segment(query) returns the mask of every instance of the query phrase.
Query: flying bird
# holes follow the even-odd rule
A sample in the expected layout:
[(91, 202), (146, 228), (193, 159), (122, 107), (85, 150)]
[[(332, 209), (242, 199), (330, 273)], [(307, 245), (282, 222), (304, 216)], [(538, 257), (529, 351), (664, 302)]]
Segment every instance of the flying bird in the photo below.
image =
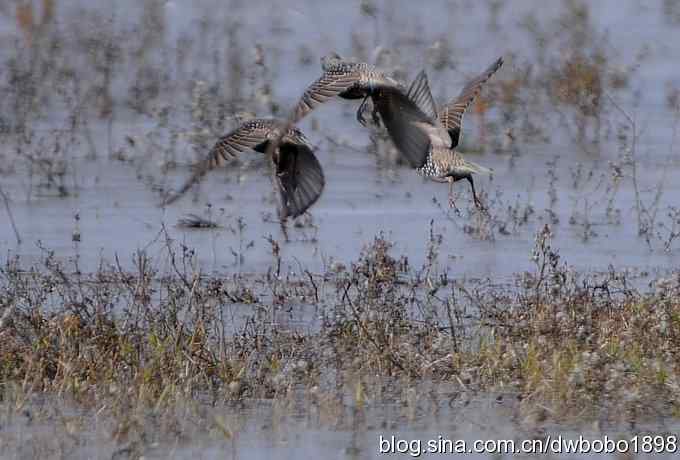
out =
[(397, 88), (381, 88), (372, 96), (376, 107), (395, 146), (408, 158), (425, 158), (422, 164), (416, 166), (417, 171), (424, 176), (436, 181), (449, 183), (449, 203), (451, 207), (456, 207), (453, 195), (453, 183), (464, 178), (470, 183), (475, 205), (479, 208), (484, 208), (475, 191), (473, 174), (491, 174), (491, 170), (466, 159), (455, 149), (460, 144), (463, 115), (480, 92), (484, 84), (503, 64), (502, 56), (482, 73), (468, 82), (457, 97), (438, 111), (430, 90), (429, 83), (425, 71), (420, 72), (405, 93)]
[(304, 213), (319, 199), (326, 184), (322, 168), (314, 153), (308, 140), (300, 130), (283, 120), (272, 118), (254, 118), (244, 122), (237, 128), (219, 139), (204, 160), (197, 165), (195, 171), (179, 190), (164, 201), (166, 205), (177, 200), (210, 171), (219, 166), (237, 159), (247, 152), (254, 152), (266, 156), (272, 165), (274, 186), (279, 202), (279, 216), (283, 224), (287, 218), (294, 218)]

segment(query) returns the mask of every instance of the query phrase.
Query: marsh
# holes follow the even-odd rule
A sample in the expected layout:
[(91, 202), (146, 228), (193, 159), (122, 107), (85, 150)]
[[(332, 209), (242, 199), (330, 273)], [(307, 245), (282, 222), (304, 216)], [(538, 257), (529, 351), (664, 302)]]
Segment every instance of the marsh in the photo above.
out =
[[(346, 2), (285, 1), (272, 8), (268, 1), (134, 1), (28, 0), (0, 4), (0, 265), (0, 456), (10, 458), (186, 458), (257, 458), (332, 455), (337, 458), (378, 458), (379, 436), (413, 440), (535, 438), (559, 434), (590, 437), (677, 433), (680, 398), (678, 259), (680, 230), (678, 136), (680, 82), (676, 70), (680, 49), (672, 45), (680, 27), (680, 11), (671, 0), (650, 5), (635, 1), (506, 2), (366, 0)], [(321, 70), (321, 58), (332, 52), (376, 65), (397, 81), (409, 82), (425, 68), (435, 101), (451, 101), (466, 82), (502, 54), (505, 62), (466, 114), (460, 152), (494, 171), (474, 181), (486, 211), (475, 208), (468, 186), (454, 185), (459, 213), (448, 207), (448, 186), (423, 179), (411, 169), (381, 129), (356, 123), (356, 102), (339, 99), (324, 104), (299, 123), (325, 172), (325, 190), (313, 207), (290, 224), (288, 243), (280, 232), (269, 170), (255, 161), (219, 167), (171, 206), (159, 206), (164, 196), (182, 186), (219, 137), (239, 126), (241, 113), (284, 117)]]

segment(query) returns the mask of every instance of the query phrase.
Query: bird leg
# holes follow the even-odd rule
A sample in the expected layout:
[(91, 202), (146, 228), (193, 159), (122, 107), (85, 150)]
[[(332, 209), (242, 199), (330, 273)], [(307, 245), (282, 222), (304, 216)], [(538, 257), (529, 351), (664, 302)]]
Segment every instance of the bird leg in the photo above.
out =
[(287, 229), (287, 218), (283, 218), (279, 220), (280, 228), (284, 236), (284, 240), (285, 242), (289, 242), (290, 241)]
[[(286, 206), (286, 201), (287, 197), (279, 191), (279, 203), (277, 207), (277, 212), (280, 229), (284, 237), (284, 242), (290, 242), (289, 237), (287, 229), (288, 213)], [(280, 177), (276, 177), (277, 181), (282, 191), (282, 182), (280, 181)]]
[(453, 186), (454, 182), (453, 177), (448, 176), (449, 188), (449, 194), (448, 198), (449, 202), (449, 207), (455, 210), (455, 211), (458, 215), (460, 212), (455, 203), (453, 188)]
[(472, 193), (474, 201), (476, 207), (482, 210), (486, 209), (479, 199), (476, 193), (473, 180), (471, 175), (464, 176), (469, 182), (471, 186)]
[(364, 98), (357, 112), (357, 119), (360, 124), (365, 127), (366, 127), (366, 122), (365, 118), (363, 114), (367, 101), (370, 95), (367, 94)]

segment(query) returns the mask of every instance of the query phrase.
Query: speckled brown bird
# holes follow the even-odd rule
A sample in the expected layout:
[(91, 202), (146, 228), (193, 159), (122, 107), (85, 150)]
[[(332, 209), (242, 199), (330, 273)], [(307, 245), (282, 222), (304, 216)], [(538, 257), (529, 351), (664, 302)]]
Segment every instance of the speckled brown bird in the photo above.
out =
[(302, 117), (322, 103), (335, 96), (345, 99), (352, 100), (363, 99), (362, 104), (357, 112), (357, 118), (359, 122), (365, 125), (365, 121), (363, 117), (363, 108), (367, 99), (379, 88), (388, 87), (394, 87), (405, 90), (404, 86), (394, 79), (370, 64), (345, 59), (333, 52), (321, 58), (322, 77), (307, 88), (296, 108), (296, 121)]
[(470, 80), (464, 87), (459, 96), (438, 111), (430, 90), (426, 74), (422, 70), (410, 86), (406, 93), (390, 88), (379, 89), (373, 98), (386, 128), (396, 147), (407, 156), (419, 157), (424, 150), (426, 161), (415, 169), (422, 175), (436, 181), (449, 183), (449, 202), (452, 207), (456, 208), (453, 196), (453, 183), (462, 179), (467, 179), (471, 186), (474, 202), (477, 207), (483, 207), (476, 193), (472, 176), (476, 173), (488, 174), (492, 171), (466, 159), (455, 149), (460, 143), (463, 114), (480, 92), (483, 85), (503, 64), (503, 59), (499, 58), (480, 75)]
[[(298, 121), (321, 104), (336, 96), (344, 99), (355, 100), (362, 99), (362, 103), (357, 111), (357, 120), (363, 125), (367, 125), (363, 113), (369, 98), (373, 99), (374, 109), (372, 114), (374, 122), (378, 123), (378, 110), (374, 98), (379, 94), (390, 94), (397, 98), (405, 96), (406, 88), (399, 82), (370, 64), (344, 59), (336, 53), (331, 53), (322, 58), (322, 68), (324, 72), (321, 78), (308, 87), (293, 111), (292, 119), (293, 123)], [(421, 138), (419, 143), (409, 148), (399, 150), (413, 168), (423, 167), (427, 158), (427, 139)], [(385, 117), (392, 118), (398, 115), (390, 111), (389, 107), (383, 105), (383, 110), (380, 114), (383, 122)]]
[[(279, 216), (283, 222), (289, 217), (293, 218), (302, 214), (318, 200), (325, 186), (325, 180), (322, 168), (313, 152), (309, 142), (301, 131), (282, 120), (271, 118), (254, 118), (244, 122), (236, 129), (219, 139), (206, 158), (198, 164), (194, 173), (177, 192), (165, 200), (164, 204), (170, 204), (178, 199), (211, 170), (237, 158), (246, 151), (253, 151), (268, 156), (273, 166), (273, 179), (279, 202)], [(283, 126), (287, 126), (285, 132), (281, 132)]]
[(484, 84), (500, 69), (504, 62), (501, 56), (483, 72), (467, 82), (457, 97), (441, 108), (438, 113), (438, 117), (443, 126), (448, 130), (452, 141), (452, 149), (460, 144), (463, 115), (481, 91)]

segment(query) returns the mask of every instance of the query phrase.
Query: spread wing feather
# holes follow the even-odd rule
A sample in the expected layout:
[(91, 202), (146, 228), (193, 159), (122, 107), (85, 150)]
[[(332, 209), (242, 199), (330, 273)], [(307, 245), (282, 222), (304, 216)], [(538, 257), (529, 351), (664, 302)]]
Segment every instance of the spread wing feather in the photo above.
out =
[(332, 98), (337, 96), (355, 84), (359, 78), (358, 72), (327, 71), (317, 80), (308, 87), (293, 110), (293, 114), (292, 118), (293, 122), (297, 122), (317, 107)]
[(276, 179), (278, 192), (280, 197), (281, 213), (281, 218), (296, 217), (302, 214), (319, 199), (325, 185), (325, 179), (320, 163), (308, 145), (285, 142), (279, 146), (279, 153), (276, 162)]
[(201, 180), (208, 172), (217, 167), (238, 158), (240, 154), (248, 150), (252, 150), (260, 147), (267, 142), (267, 137), (270, 131), (266, 125), (256, 122), (252, 123), (248, 122), (240, 127), (220, 138), (211, 150), (207, 157), (196, 166), (194, 171), (190, 178), (185, 182), (181, 188), (172, 195), (164, 200), (164, 206), (173, 203), (186, 193), (193, 185)]
[(433, 120), (426, 114), (405, 94), (397, 88), (383, 88), (373, 98), (374, 103), (393, 142), (397, 148), (414, 168), (422, 167), (426, 162), (430, 146), (430, 139), (428, 134), (421, 126), (431, 124)]
[(428, 80), (425, 71), (422, 69), (411, 84), (407, 92), (407, 96), (419, 107), (422, 112), (433, 119), (437, 119), (437, 111), (435, 102), (430, 89)]
[(457, 98), (456, 98), (442, 108), (439, 113), (439, 118), (442, 124), (449, 132), (453, 142), (452, 149), (460, 142), (462, 123), (464, 113), (481, 91), (482, 87), (489, 79), (503, 64), (503, 58), (500, 57), (482, 73), (466, 83)]

